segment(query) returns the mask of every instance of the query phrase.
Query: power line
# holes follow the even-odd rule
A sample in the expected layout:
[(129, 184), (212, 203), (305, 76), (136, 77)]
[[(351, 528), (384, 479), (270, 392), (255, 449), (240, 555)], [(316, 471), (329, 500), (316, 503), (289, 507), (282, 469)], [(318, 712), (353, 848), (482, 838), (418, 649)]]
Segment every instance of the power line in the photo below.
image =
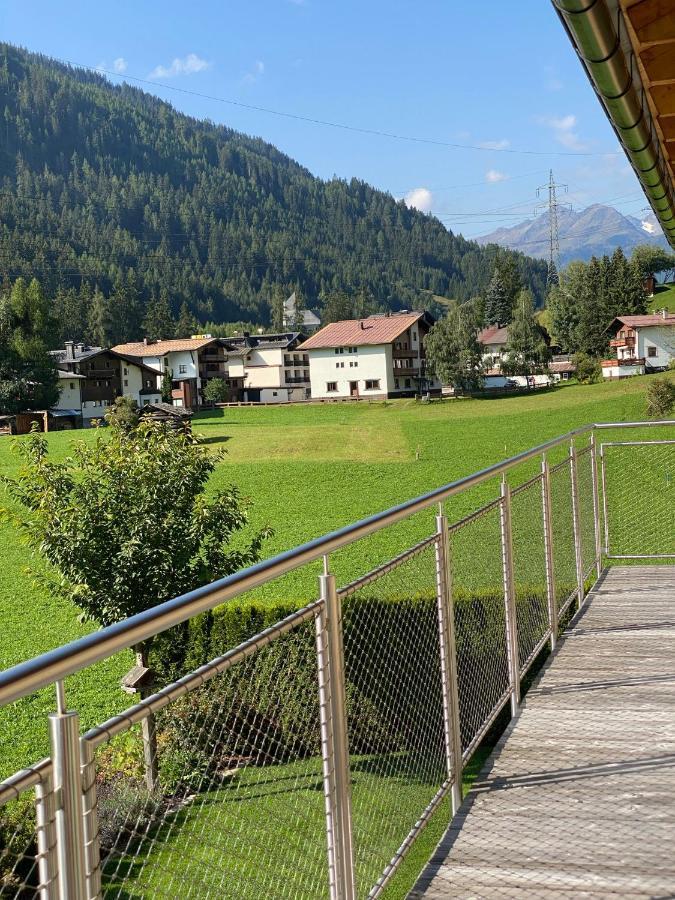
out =
[(342, 123), (246, 103), (241, 101), (204, 93), (125, 73), (121, 74), (101, 67), (53, 57), (55, 61), (71, 67), (106, 75), (110, 77), (144, 84), (211, 101), (266, 114), (303, 122), (314, 125), (402, 141), (441, 147), (448, 149), (547, 157), (578, 157), (613, 156), (621, 154), (611, 153), (568, 151), (540, 151), (449, 142), (430, 138), (403, 134)]

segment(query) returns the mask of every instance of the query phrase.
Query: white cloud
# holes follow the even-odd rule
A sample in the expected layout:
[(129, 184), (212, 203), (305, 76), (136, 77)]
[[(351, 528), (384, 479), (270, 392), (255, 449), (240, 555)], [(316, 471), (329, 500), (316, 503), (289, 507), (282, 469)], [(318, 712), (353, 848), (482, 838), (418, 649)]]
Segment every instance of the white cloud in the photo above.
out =
[(577, 122), (576, 115), (569, 114), (561, 117), (551, 116), (540, 117), (540, 123), (545, 125), (552, 129), (556, 141), (568, 149), (578, 151), (583, 151), (587, 149), (586, 145), (580, 138), (576, 130)]
[(169, 78), (184, 75), (195, 74), (211, 67), (211, 63), (201, 58), (196, 53), (190, 53), (182, 58), (174, 58), (169, 66), (158, 65), (152, 71), (148, 77), (152, 79), (157, 78)]
[(426, 213), (430, 211), (433, 201), (433, 195), (429, 189), (422, 187), (418, 187), (408, 192), (404, 199), (407, 206)]
[(263, 61), (257, 60), (250, 71), (245, 74), (242, 80), (243, 83), (251, 84), (256, 82), (265, 74), (265, 65)]
[(510, 140), (503, 138), (502, 139), (485, 141), (479, 143), (479, 146), (484, 149), (501, 150), (507, 149), (510, 145)]
[(116, 73), (121, 74), (127, 71), (128, 65), (126, 60), (122, 57), (117, 57), (113, 62), (113, 69)]
[(485, 174), (485, 180), (489, 183), (496, 183), (507, 180), (510, 177), (504, 173), (494, 169), (489, 169)]

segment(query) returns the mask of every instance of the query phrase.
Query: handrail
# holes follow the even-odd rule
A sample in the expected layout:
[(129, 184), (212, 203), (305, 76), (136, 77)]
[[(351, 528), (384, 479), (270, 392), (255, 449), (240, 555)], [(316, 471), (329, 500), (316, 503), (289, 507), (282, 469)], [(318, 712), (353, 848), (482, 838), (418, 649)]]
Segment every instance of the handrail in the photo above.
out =
[(0, 706), (13, 702), (99, 661), (131, 647), (243, 593), (255, 588), (399, 521), (506, 472), (512, 468), (576, 437), (598, 428), (647, 427), (661, 425), (675, 425), (675, 420), (668, 421), (587, 424), (425, 494), (332, 532), (137, 614), (86, 636), (26, 661), (0, 673)]

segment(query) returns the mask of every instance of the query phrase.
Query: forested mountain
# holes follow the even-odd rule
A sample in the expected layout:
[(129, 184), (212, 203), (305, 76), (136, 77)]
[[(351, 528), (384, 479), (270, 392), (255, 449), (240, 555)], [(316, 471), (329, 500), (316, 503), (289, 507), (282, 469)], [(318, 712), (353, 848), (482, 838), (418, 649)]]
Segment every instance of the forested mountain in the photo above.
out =
[[(484, 290), (492, 274), (497, 247), (483, 248), (447, 231), (441, 222), (356, 179), (323, 181), (264, 141), (179, 113), (160, 99), (128, 85), (113, 85), (96, 73), (71, 68), (7, 44), (0, 44), (0, 263), (4, 277), (38, 277), (49, 297), (61, 293), (61, 304), (82, 310), (98, 288), (98, 299), (129, 290), (139, 299), (136, 321), (152, 298), (167, 297), (175, 316), (184, 303), (201, 322), (243, 319), (266, 323), (270, 318), (270, 299), (275, 289), (296, 290), (308, 306), (321, 306), (321, 296), (338, 289), (371, 297), (374, 306), (397, 308), (420, 304), (420, 291), (463, 300)], [(541, 298), (545, 281), (545, 265), (519, 254), (517, 260), (525, 283)]]

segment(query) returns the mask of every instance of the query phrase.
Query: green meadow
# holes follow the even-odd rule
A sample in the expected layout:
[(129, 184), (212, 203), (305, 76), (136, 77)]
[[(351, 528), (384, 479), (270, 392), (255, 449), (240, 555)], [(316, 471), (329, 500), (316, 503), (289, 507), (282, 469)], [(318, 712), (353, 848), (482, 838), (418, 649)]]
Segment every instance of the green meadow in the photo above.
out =
[[(266, 544), (266, 555), (273, 555), (482, 468), (577, 426), (594, 421), (624, 421), (644, 418), (646, 377), (589, 386), (568, 385), (549, 392), (495, 399), (456, 399), (425, 404), (410, 400), (376, 403), (226, 408), (196, 416), (193, 427), (212, 452), (223, 455), (212, 480), (213, 488), (234, 482), (251, 501), (251, 528), (272, 525), (275, 534)], [(51, 595), (37, 577), (43, 564), (30, 555), (15, 526), (3, 521), (0, 545), (0, 670), (81, 636), (88, 629), (78, 623), (76, 608)], [(0, 712), (0, 778), (36, 760), (47, 751), (46, 714), (54, 708), (53, 692), (47, 689)], [(119, 689), (119, 677), (131, 667), (131, 653), (125, 653), (67, 679), (68, 705), (79, 710), (86, 728), (121, 709), (128, 699)], [(348, 581), (430, 533), (434, 526), (432, 510), (336, 553), (331, 563), (340, 584)], [(293, 601), (300, 605), (316, 597), (318, 567), (314, 564), (256, 592), (255, 599)], [(497, 495), (497, 485), (491, 482), (448, 503), (448, 514), (454, 518)], [(65, 458), (74, 441), (93, 441), (94, 432), (59, 432), (48, 437), (54, 458)], [(19, 463), (9, 438), (0, 438), (0, 471), (5, 475), (16, 473)], [(518, 481), (536, 470), (525, 466), (513, 476)], [(563, 447), (551, 460), (562, 459)]]

